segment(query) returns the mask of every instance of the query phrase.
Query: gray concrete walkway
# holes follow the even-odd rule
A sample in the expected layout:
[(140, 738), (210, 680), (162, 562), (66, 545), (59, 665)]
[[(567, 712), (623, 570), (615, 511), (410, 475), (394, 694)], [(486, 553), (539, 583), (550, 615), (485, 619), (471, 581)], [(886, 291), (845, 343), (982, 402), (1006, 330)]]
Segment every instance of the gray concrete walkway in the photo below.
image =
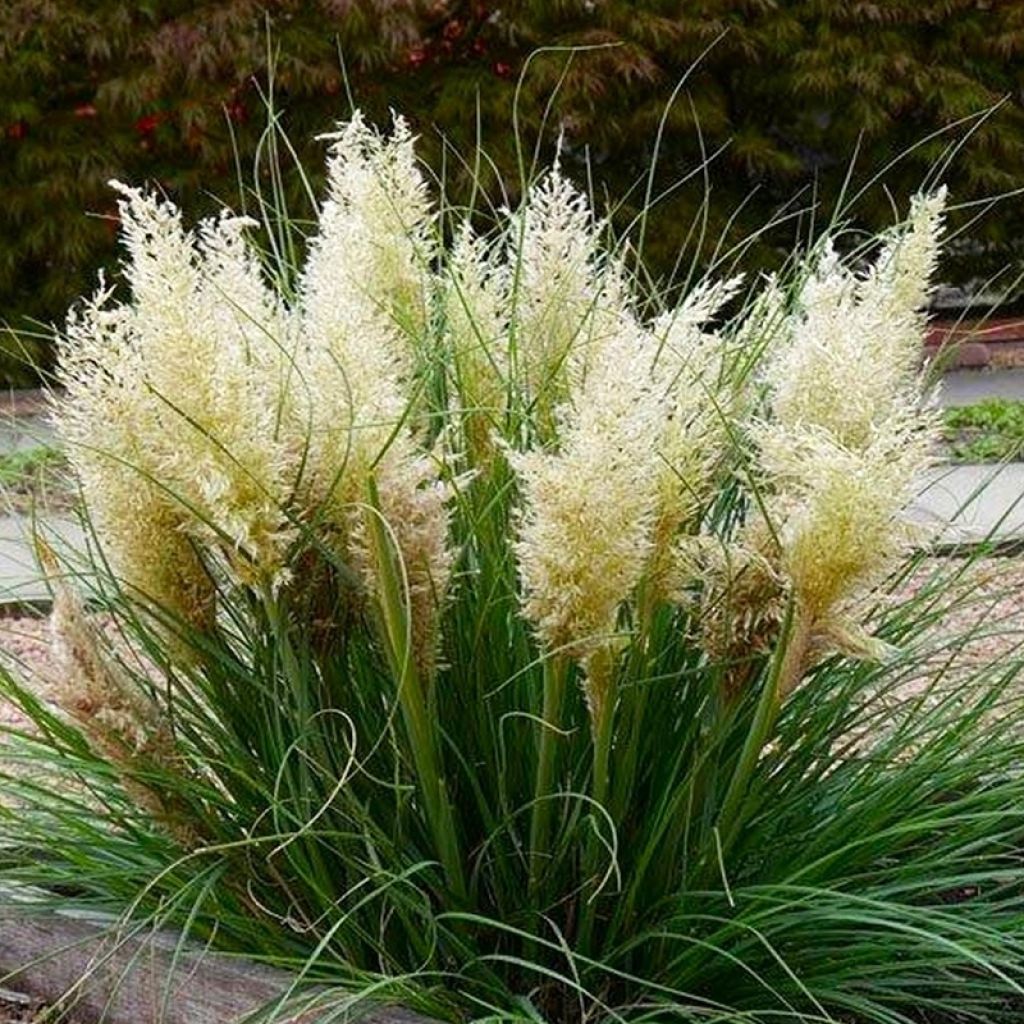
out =
[(934, 542), (943, 545), (1024, 538), (1024, 462), (1002, 464), (970, 464), (942, 465), (934, 467), (922, 482), (920, 493), (909, 510), (910, 518), (928, 527)]
[(43, 445), (52, 446), (56, 443), (53, 430), (43, 414), (27, 417), (15, 417), (0, 415), (0, 454), (29, 449)]
[(939, 396), (940, 404), (945, 407), (954, 407), (972, 404), (987, 398), (1002, 398), (1014, 400), (1024, 400), (1024, 368), (1003, 369), (955, 370), (943, 376)]
[(30, 517), (16, 515), (0, 516), (0, 605), (45, 600), (50, 595), (36, 562), (32, 530), (39, 529), (43, 537), (58, 553), (67, 548), (78, 552), (84, 547), (84, 535), (77, 521), (56, 518), (34, 523)]

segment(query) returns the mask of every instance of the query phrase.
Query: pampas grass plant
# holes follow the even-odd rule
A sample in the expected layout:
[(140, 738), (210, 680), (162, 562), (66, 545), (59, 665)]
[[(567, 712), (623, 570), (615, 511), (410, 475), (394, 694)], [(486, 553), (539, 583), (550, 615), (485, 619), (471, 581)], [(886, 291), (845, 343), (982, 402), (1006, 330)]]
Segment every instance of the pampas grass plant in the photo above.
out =
[[(839, 231), (794, 260), (783, 277), (704, 279), (678, 299), (650, 285), (557, 165), (541, 173), (487, 232), (434, 200), (402, 118), (381, 134), (356, 115), (329, 138), (328, 187), (297, 266), (291, 241), (262, 254), (249, 239), (256, 222), (227, 214), (188, 230), (173, 204), (120, 184), (125, 294), (104, 286), (72, 312), (62, 336), (54, 420), (80, 485), (88, 551), (43, 554), (58, 599), (53, 630), (66, 655), (55, 703), (13, 671), (3, 686), (33, 724), (6, 730), (1, 860), (7, 885), (153, 924), (297, 970), (296, 999), (310, 982), (328, 983), (341, 1001), (393, 999), (451, 1020), (803, 1022), (1017, 1021), (1024, 1006), (1024, 793), (1017, 653), (944, 689), (942, 656), (964, 642), (929, 630), (948, 603), (941, 573), (901, 604), (887, 597), (915, 566), (925, 537), (904, 512), (933, 456), (938, 420), (918, 360), (946, 200), (941, 188), (911, 198), (906, 221), (845, 257)], [(935, 667), (928, 701), (904, 685), (926, 660)]]

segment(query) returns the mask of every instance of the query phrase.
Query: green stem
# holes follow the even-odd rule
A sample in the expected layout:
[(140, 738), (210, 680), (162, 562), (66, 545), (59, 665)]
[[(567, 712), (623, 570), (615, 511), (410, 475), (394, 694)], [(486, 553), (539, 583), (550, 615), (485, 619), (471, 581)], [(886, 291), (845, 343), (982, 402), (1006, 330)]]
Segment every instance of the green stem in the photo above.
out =
[(428, 827), (449, 886), (458, 900), (465, 903), (467, 890), (457, 832), (439, 755), (437, 732), (430, 714), (424, 686), (417, 669), (412, 644), (411, 626), (393, 546), (380, 513), (379, 498), (375, 482), (371, 475), (368, 486), (371, 509), (367, 515), (369, 533), (373, 547), (377, 571), (378, 603), (387, 656), (392, 673), (398, 683), (399, 704), (410, 746)]
[(550, 822), (553, 799), (552, 791), (561, 731), (561, 716), (569, 664), (565, 657), (552, 655), (544, 663), (542, 724), (541, 728), (531, 819), (529, 857), (529, 887), (531, 895), (536, 895), (549, 847)]
[(641, 741), (645, 713), (651, 688), (647, 676), (650, 658), (651, 634), (656, 609), (650, 586), (643, 582), (638, 595), (637, 637), (629, 654), (637, 665), (630, 675), (634, 682), (633, 686), (623, 693), (623, 706), (620, 725), (629, 732), (629, 740), (623, 744), (616, 763), (615, 784), (609, 806), (617, 820), (621, 820), (632, 797), (639, 753), (643, 745)]
[(607, 801), (610, 778), (610, 759), (617, 694), (617, 680), (613, 657), (609, 651), (603, 649), (593, 655), (590, 662), (590, 683), (599, 693), (595, 703), (592, 794), (594, 802), (604, 805)]
[(718, 827), (723, 852), (731, 846), (742, 820), (740, 815), (754, 770), (777, 718), (782, 699), (795, 687), (805, 670), (810, 637), (810, 628), (806, 618), (791, 600), (787, 610), (774, 660), (763, 690), (718, 816)]
[[(607, 809), (609, 791), (611, 754), (617, 698), (617, 678), (614, 656), (608, 648), (602, 648), (591, 656), (588, 666), (588, 684), (593, 718), (593, 741), (591, 794), (595, 804)], [(596, 917), (598, 894), (595, 887), (583, 907), (577, 943), (577, 949), (586, 951), (589, 945)], [(584, 861), (583, 877), (586, 889), (596, 880), (600, 863), (602, 846), (596, 832), (588, 838)]]

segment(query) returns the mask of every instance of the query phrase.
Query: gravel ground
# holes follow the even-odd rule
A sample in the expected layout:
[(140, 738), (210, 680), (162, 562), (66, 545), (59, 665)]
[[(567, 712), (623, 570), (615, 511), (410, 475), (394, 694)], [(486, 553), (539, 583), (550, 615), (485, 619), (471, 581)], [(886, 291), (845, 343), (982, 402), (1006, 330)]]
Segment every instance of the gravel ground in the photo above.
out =
[[(24, 616), (11, 616), (0, 620), (0, 645), (7, 657), (26, 670), (25, 675), (29, 675), (44, 688), (53, 677), (54, 669), (49, 646), (49, 627), (47, 618)], [(0, 725), (21, 723), (20, 713), (11, 705), (0, 698)]]
[[(32, 999), (12, 991), (0, 988), (0, 1024), (36, 1024), (49, 1020), (47, 1013), (47, 1007)], [(60, 1017), (62, 1024), (76, 1024), (73, 1019), (66, 1017)]]
[[(965, 638), (955, 654), (949, 675), (952, 683), (1011, 654), (1022, 655), (1024, 643), (1024, 555), (978, 560), (972, 564), (953, 562), (960, 571), (957, 580), (946, 583), (941, 594), (943, 606), (952, 608), (934, 623), (929, 632), (936, 641), (952, 636)], [(952, 560), (926, 560), (916, 575), (894, 594), (894, 601), (908, 598), (918, 593), (936, 570), (949, 574)], [(945, 661), (950, 655), (948, 649), (922, 665), (921, 679), (930, 680), (933, 661)]]
[(30, 1000), (23, 1000), (14, 993), (0, 992), (0, 1024), (31, 1024), (37, 1017), (40, 1008)]
[(80, 1024), (78, 1018), (65, 1016), (59, 1017), (53, 1016), (52, 1009), (30, 996), (4, 988), (0, 988), (0, 1024), (44, 1024), (50, 1020), (59, 1020), (61, 1024)]

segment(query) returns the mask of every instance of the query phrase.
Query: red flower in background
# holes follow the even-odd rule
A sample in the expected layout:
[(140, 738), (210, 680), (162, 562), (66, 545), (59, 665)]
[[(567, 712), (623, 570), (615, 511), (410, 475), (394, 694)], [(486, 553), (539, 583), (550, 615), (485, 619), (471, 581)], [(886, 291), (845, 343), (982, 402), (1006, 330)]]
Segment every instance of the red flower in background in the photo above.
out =
[(8, 138), (15, 140), (21, 140), (28, 134), (28, 124), (23, 120), (19, 120), (8, 125), (6, 129), (6, 134)]
[(135, 123), (135, 129), (138, 134), (145, 137), (152, 135), (164, 118), (161, 113), (151, 113), (140, 117)]
[(414, 69), (421, 67), (427, 61), (428, 57), (426, 49), (418, 46), (409, 50), (407, 56), (407, 64)]
[(98, 116), (98, 111), (94, 104), (90, 103), (83, 103), (74, 107), (73, 111), (75, 118), (88, 119), (94, 118)]
[(512, 69), (511, 65), (503, 61), (496, 61), (493, 66), (493, 70), (496, 75), (501, 78), (509, 78), (512, 73)]
[(233, 122), (238, 123), (244, 123), (248, 117), (247, 109), (241, 99), (234, 99), (226, 105), (226, 110), (228, 118)]

